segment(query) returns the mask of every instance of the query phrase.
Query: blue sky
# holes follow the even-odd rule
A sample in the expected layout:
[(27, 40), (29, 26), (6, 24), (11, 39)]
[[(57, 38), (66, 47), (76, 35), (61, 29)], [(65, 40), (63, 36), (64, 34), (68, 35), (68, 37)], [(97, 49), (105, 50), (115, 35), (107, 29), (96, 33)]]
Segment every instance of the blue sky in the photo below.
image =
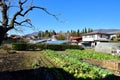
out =
[[(33, 0), (35, 1), (34, 4), (39, 6), (43, 6), (43, 7), (47, 8), (48, 11), (54, 14), (58, 15), (59, 21), (58, 21), (54, 18), (52, 16), (48, 15), (44, 12), (40, 10), (35, 9), (35, 10), (26, 16), (32, 19), (32, 22), (35, 27), (35, 29), (26, 28), (22, 28), (24, 29), (24, 33), (22, 34), (32, 33), (32, 32), (42, 30), (42, 31), (49, 30), (54, 30), (58, 32), (61, 31), (66, 32), (64, 31), (71, 30), (76, 30), (80, 29), (81, 30), (86, 27), (86, 28), (99, 29), (120, 29), (120, 0)], [(16, 32), (12, 30), (12, 31), (8, 32), (11, 34)], [(22, 33), (17, 32), (17, 34), (21, 34)]]

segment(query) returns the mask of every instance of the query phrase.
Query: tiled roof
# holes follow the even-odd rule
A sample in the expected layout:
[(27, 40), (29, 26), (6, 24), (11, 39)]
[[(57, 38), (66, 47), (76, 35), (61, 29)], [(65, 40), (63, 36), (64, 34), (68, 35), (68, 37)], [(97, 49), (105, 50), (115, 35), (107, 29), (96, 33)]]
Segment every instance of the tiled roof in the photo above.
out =
[(70, 40), (82, 39), (81, 35), (80, 37), (72, 37)]
[(106, 33), (96, 31), (88, 33), (84, 34), (86, 35), (91, 34), (108, 34)]

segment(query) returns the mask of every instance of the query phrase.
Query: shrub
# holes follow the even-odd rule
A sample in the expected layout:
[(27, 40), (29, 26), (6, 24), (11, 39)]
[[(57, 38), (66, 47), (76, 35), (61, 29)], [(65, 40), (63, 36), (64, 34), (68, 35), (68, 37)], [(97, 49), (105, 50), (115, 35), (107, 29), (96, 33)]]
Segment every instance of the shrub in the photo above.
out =
[(35, 44), (27, 44), (27, 50), (36, 50), (37, 49), (37, 45)]
[(82, 46), (76, 45), (69, 45), (67, 49), (78, 49), (83, 50)]
[(41, 50), (48, 49), (56, 51), (63, 51), (67, 49), (78, 49), (82, 50), (83, 48), (81, 46), (77, 45), (61, 44), (63, 45), (51, 44), (33, 44), (19, 43), (14, 43), (13, 45), (13, 49), (18, 50), (37, 50), (37, 49)]
[(11, 50), (11, 48), (6, 44), (5, 43), (2, 47), (3, 49), (9, 51), (7, 50)]
[[(57, 44), (45, 44), (43, 46), (40, 47), (44, 47), (44, 49), (56, 50), (55, 51), (62, 51), (67, 49), (80, 49), (80, 50), (83, 50), (82, 46), (79, 46), (79, 45), (69, 45), (69, 44), (62, 44), (62, 45), (57, 45)], [(40, 44), (41, 45), (41, 44)], [(45, 47), (44, 47), (45, 46)]]
[(38, 44), (37, 47), (40, 51), (41, 50), (47, 49), (47, 45), (45, 44)]
[(12, 54), (17, 52), (14, 50), (12, 50), (12, 48), (10, 44), (4, 44), (3, 46), (2, 44), (2, 49), (6, 51), (7, 53)]
[(58, 51), (61, 51), (66, 49), (61, 45), (51, 44), (50, 44), (48, 46), (47, 44), (47, 49)]
[(27, 45), (29, 44), (23, 43), (15, 43), (13, 44), (12, 45), (13, 49), (21, 51), (26, 50), (27, 50)]

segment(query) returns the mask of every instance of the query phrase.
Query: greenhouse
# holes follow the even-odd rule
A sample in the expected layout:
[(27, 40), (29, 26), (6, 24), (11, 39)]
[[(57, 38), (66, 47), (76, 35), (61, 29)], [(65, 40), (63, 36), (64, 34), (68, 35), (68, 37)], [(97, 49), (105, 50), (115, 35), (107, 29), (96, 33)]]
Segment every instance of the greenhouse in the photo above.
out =
[(95, 50), (96, 52), (100, 52), (109, 53), (113, 55), (120, 55), (120, 43), (113, 43), (103, 42), (101, 43), (97, 45), (96, 44)]

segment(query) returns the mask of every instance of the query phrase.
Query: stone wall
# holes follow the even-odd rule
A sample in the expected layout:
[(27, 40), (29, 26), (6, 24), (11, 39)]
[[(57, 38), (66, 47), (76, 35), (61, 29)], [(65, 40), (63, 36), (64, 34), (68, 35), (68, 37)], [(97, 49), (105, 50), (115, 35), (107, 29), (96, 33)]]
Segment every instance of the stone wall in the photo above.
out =
[(108, 60), (104, 60), (102, 64), (103, 67), (108, 69), (120, 71), (120, 61)]

